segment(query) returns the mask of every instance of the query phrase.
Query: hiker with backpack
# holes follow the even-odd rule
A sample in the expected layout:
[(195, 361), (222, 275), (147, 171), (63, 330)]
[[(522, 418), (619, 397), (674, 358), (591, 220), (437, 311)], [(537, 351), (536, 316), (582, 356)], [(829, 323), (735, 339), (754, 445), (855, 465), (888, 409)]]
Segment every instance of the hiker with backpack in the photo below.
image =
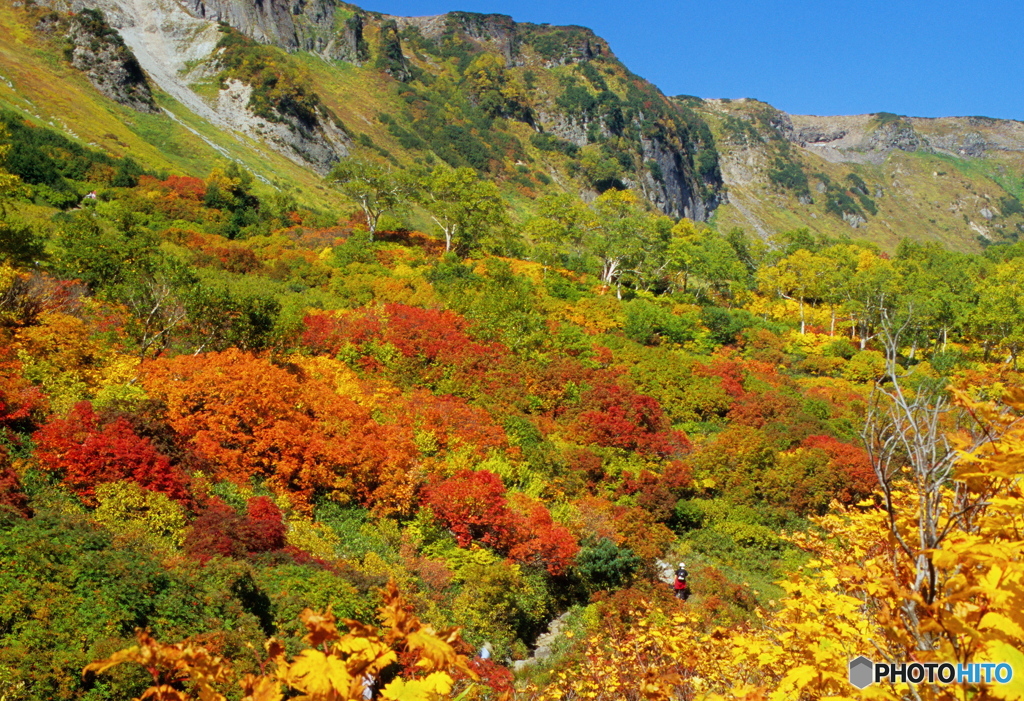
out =
[(673, 587), (676, 598), (684, 600), (689, 599), (690, 591), (687, 580), (688, 574), (684, 563), (680, 562), (678, 567), (675, 572), (675, 578)]

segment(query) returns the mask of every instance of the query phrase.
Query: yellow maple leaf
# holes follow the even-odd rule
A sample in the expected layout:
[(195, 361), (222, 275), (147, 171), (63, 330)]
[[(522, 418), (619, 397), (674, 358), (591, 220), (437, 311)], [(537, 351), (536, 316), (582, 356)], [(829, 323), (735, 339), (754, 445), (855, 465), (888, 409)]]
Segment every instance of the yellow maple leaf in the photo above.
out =
[(282, 672), (282, 677), (290, 684), (312, 696), (326, 696), (330, 694), (347, 692), (353, 681), (345, 662), (337, 657), (325, 654), (319, 650), (307, 649), (298, 654), (290, 666)]
[(391, 701), (430, 701), (438, 696), (450, 693), (453, 685), (453, 680), (449, 675), (443, 672), (433, 672), (424, 679), (408, 680), (397, 679), (385, 686), (381, 693), (382, 697)]
[(244, 694), (243, 701), (281, 701), (284, 697), (280, 690), (280, 684), (275, 680), (269, 677), (263, 676), (256, 677), (250, 674), (244, 677), (240, 683), (243, 689)]

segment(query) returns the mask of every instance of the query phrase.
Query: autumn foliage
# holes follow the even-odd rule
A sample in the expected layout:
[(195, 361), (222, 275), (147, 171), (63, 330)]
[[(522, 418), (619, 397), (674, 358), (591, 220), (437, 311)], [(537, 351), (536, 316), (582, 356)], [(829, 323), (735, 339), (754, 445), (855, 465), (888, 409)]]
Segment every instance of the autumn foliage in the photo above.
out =
[(584, 410), (579, 415), (572, 427), (573, 432), (585, 442), (610, 447), (616, 447), (662, 457), (679, 457), (689, 451), (690, 445), (683, 433), (671, 429), (660, 405), (651, 397), (633, 392), (616, 384), (599, 386), (585, 393), (581, 399)]
[(46, 397), (40, 388), (25, 380), (21, 374), (22, 363), (10, 357), (9, 352), (0, 351), (0, 430), (23, 428), (29, 427), (40, 417), (47, 407)]
[[(350, 632), (339, 632), (335, 616), (306, 609), (299, 615), (307, 630), (304, 649), (290, 656), (280, 642), (271, 638), (267, 645), (266, 670), (258, 674), (239, 674), (228, 661), (193, 642), (162, 644), (141, 628), (136, 634), (138, 644), (85, 667), (85, 675), (100, 674), (126, 662), (141, 664), (154, 682), (142, 697), (170, 701), (187, 701), (192, 696), (179, 687), (187, 680), (204, 701), (225, 701), (230, 682), (241, 689), (243, 701), (276, 701), (298, 693), (310, 701), (360, 701), (368, 691), (390, 701), (430, 701), (447, 695), (453, 690), (455, 674), (465, 679), (479, 678), (460, 651), (459, 631), (438, 631), (413, 616), (392, 581), (382, 593), (383, 603), (380, 609), (381, 629), (353, 620), (343, 620)], [(392, 675), (400, 656), (411, 656), (412, 677)]]
[(425, 504), (431, 508), (438, 519), (450, 529), (461, 548), (475, 542), (492, 547), (519, 562), (544, 566), (553, 575), (561, 575), (571, 563), (579, 549), (576, 540), (565, 527), (554, 522), (547, 508), (541, 503), (519, 494), (509, 501), (500, 477), (487, 470), (473, 471), (465, 470), (428, 486), (425, 492)]
[(842, 476), (843, 485), (837, 497), (843, 503), (853, 503), (872, 494), (878, 488), (878, 481), (866, 452), (860, 447), (841, 442), (831, 436), (813, 435), (804, 439), (800, 445), (807, 448), (816, 448), (825, 452), (829, 458), (828, 468)]
[(186, 535), (185, 548), (189, 553), (202, 559), (207, 559), (214, 555), (239, 558), (285, 549), (285, 528), (280, 509), (268, 497), (257, 497), (249, 500), (245, 515), (240, 514), (219, 499), (213, 499), (197, 516)]
[(351, 399), (337, 395), (329, 386), (235, 349), (201, 356), (184, 356), (151, 362), (145, 370), (144, 383), (152, 395), (167, 403), (167, 422), (195, 453), (207, 461), (218, 478), (244, 485), (258, 475), (279, 492), (290, 494), (300, 504), (308, 504), (314, 494), (324, 493), (342, 498), (353, 498), (384, 513), (409, 509), (415, 485), (411, 471), (415, 452), (409, 431), (396, 425), (383, 425), (371, 419), (370, 412)]
[(88, 401), (83, 401), (75, 405), (66, 419), (53, 418), (33, 435), (37, 445), (37, 455), (41, 468), (59, 473), (67, 487), (89, 500), (93, 497), (95, 484), (122, 480), (130, 480), (149, 490), (163, 493), (175, 500), (186, 502), (190, 501), (187, 477), (171, 464), (168, 458), (158, 453), (149, 440), (135, 434), (130, 424), (123, 417), (104, 423)]
[(464, 470), (447, 479), (437, 481), (426, 489), (424, 502), (433, 509), (435, 515), (451, 530), (459, 546), (464, 547), (475, 541), (496, 547), (506, 547), (513, 537), (513, 526), (505, 495), (505, 488), (499, 476), (487, 470), (474, 471)]

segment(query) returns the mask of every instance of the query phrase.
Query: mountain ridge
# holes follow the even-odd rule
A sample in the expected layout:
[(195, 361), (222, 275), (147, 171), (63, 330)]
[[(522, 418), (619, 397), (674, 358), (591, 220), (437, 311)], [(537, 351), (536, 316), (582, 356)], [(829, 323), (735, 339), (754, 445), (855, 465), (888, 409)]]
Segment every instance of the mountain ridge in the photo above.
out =
[[(455, 12), (414, 18), (371, 12), (334, 0), (256, 3), (250, 0), (45, 0), (59, 15), (93, 9), (100, 11), (156, 89), (158, 131), (178, 130), (179, 152), (200, 138), (203, 154), (182, 156), (210, 167), (224, 156), (247, 166), (260, 180), (322, 197), (328, 192), (319, 180), (338, 160), (352, 155), (388, 160), (399, 166), (470, 165), (499, 184), (514, 210), (529, 212), (538, 193), (563, 190), (589, 200), (608, 188), (632, 187), (666, 215), (752, 229), (764, 238), (799, 227), (827, 235), (855, 235), (891, 250), (904, 237), (938, 241), (962, 251), (1015, 240), (1024, 229), (1015, 204), (1024, 193), (1024, 124), (982, 117), (917, 118), (885, 113), (858, 115), (792, 115), (753, 99), (668, 98), (623, 66), (606, 42), (585, 27), (518, 23), (508, 15)], [(89, 142), (117, 153), (122, 147), (106, 138), (116, 130), (86, 121), (75, 126)], [(156, 164), (165, 145), (137, 132)], [(61, 108), (28, 111), (59, 120)], [(23, 82), (14, 92), (24, 98), (35, 88)]]
[(801, 227), (828, 236), (846, 234), (872, 241), (892, 251), (901, 239), (936, 240), (958, 250), (975, 250), (988, 245), (1014, 242), (1024, 230), (1024, 221), (1019, 216), (1019, 199), (1024, 192), (1024, 123), (983, 117), (920, 118), (884, 113), (857, 115), (792, 115), (754, 99), (718, 100), (683, 96), (673, 98), (695, 110), (712, 125), (730, 205), (720, 209), (715, 219), (720, 226), (751, 228), (766, 236)]
[[(357, 125), (351, 135), (346, 125), (378, 122), (378, 115), (403, 111), (401, 84), (426, 92), (442, 74), (459, 82), (447, 102), (463, 102), (461, 120), (434, 124), (428, 149), (409, 137), (383, 147), (389, 152), (426, 150), (454, 165), (470, 164), (480, 169), (499, 156), (514, 163), (548, 160), (541, 177), (569, 183), (586, 199), (612, 186), (635, 187), (667, 215), (705, 220), (719, 203), (720, 180), (713, 162), (699, 161), (700, 150), (713, 151), (713, 144), (701, 140), (699, 120), (689, 123), (658, 90), (632, 74), (616, 59), (605, 42), (588, 29), (517, 23), (507, 16), (455, 12), (433, 17), (405, 18), (371, 12), (331, 0), (298, 3), (230, 1), (176, 3), (171, 0), (48, 0), (47, 5), (59, 11), (103, 10), (159, 89), (220, 129), (239, 131), (321, 174), (352, 151), (352, 138), (381, 138)], [(361, 85), (347, 84), (339, 94), (310, 78), (302, 98), (310, 98), (312, 119), (297, 119), (286, 111), (239, 114), (245, 91), (229, 79), (254, 85), (258, 94), (262, 76), (224, 75), (229, 51), (254, 53), (243, 45), (244, 39), (290, 52), (290, 58), (263, 56), (267, 63), (286, 63), (298, 73), (311, 74), (324, 66), (310, 66), (304, 54), (330, 64), (339, 88), (346, 79), (347, 65), (363, 69)], [(500, 56), (499, 65), (482, 68), (486, 85), (474, 86), (462, 74), (481, 53)], [(589, 67), (585, 74), (533, 81), (538, 71), (560, 71), (580, 65)], [(523, 142), (537, 135), (549, 135), (539, 150), (567, 153), (569, 159), (545, 158)], [(407, 133), (418, 117), (410, 112), (402, 125), (383, 124), (388, 135)], [(503, 143), (485, 143), (496, 118)], [(364, 69), (380, 71), (398, 84), (381, 84)], [(215, 94), (199, 94), (212, 78), (220, 82)], [(241, 36), (225, 48), (225, 34), (229, 27)], [(351, 108), (356, 101), (375, 102), (371, 111)], [(490, 151), (490, 155), (451, 154), (451, 150)], [(494, 174), (511, 180), (518, 176), (507, 168)], [(592, 62), (601, 62), (603, 74), (593, 70)], [(377, 96), (364, 100), (366, 91), (375, 91)]]

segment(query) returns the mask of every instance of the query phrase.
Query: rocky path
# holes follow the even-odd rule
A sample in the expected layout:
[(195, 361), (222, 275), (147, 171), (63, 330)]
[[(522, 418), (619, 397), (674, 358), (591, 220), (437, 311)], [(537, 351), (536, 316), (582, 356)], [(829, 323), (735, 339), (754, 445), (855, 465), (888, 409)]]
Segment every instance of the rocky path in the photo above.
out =
[(566, 626), (569, 612), (565, 613), (550, 622), (547, 632), (539, 636), (536, 641), (534, 650), (530, 658), (513, 662), (513, 670), (518, 671), (543, 661), (550, 657), (553, 652), (553, 645)]

